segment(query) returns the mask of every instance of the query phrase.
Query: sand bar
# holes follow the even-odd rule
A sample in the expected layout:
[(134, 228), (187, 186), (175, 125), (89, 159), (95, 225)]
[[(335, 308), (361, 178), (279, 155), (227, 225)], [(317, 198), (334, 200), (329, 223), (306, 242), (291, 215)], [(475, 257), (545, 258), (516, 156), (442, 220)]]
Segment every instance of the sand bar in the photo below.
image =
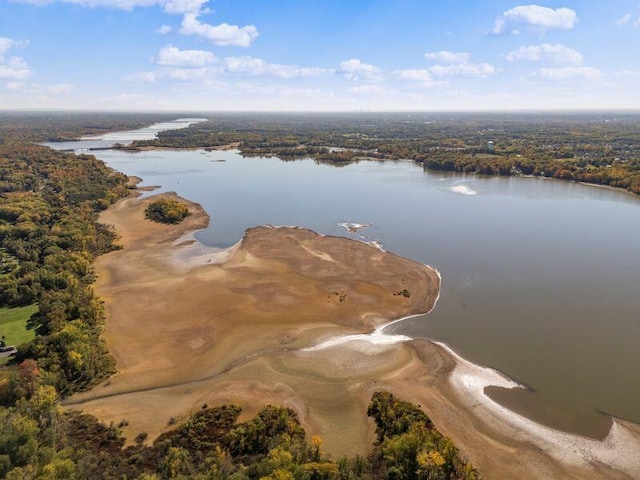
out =
[[(236, 246), (226, 250), (210, 249), (197, 243), (190, 233), (206, 226), (210, 220), (201, 207), (170, 194), (164, 194), (188, 205), (193, 214), (177, 227), (157, 224), (144, 219), (144, 206), (154, 198), (126, 198), (101, 214), (101, 221), (116, 226), (123, 249), (100, 257), (96, 265), (98, 273), (97, 292), (105, 301), (107, 316), (105, 338), (117, 361), (118, 373), (106, 383), (72, 398), (67, 405), (90, 412), (107, 421), (129, 420), (125, 433), (131, 438), (144, 430), (152, 439), (167, 428), (170, 418), (182, 419), (205, 404), (237, 403), (245, 409), (245, 418), (269, 402), (295, 408), (309, 434), (322, 435), (327, 451), (335, 456), (368, 453), (374, 438), (374, 425), (365, 415), (372, 392), (383, 388), (422, 406), (440, 430), (454, 441), (487, 478), (638, 478), (636, 426), (617, 422), (608, 442), (578, 443), (575, 436), (554, 437), (554, 430), (539, 430), (507, 410), (496, 408), (483, 392), (483, 384), (512, 385), (508, 379), (464, 361), (444, 346), (406, 338), (387, 338), (378, 327), (392, 320), (432, 310), (439, 295), (440, 277), (435, 270), (365, 244), (343, 238), (323, 236), (302, 228), (265, 226), (249, 229)], [(409, 296), (398, 294), (407, 289)]]

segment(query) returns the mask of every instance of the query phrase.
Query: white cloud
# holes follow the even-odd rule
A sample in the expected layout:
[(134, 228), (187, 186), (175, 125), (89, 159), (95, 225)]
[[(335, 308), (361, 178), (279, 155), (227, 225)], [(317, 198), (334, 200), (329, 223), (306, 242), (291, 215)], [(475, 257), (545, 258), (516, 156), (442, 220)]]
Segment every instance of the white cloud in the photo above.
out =
[(28, 45), (28, 41), (18, 41), (5, 37), (0, 37), (0, 80), (22, 80), (28, 78), (33, 73), (22, 57), (16, 56), (6, 57), (6, 54), (11, 50), (17, 48), (23, 48)]
[(156, 82), (158, 76), (156, 72), (149, 71), (147, 72), (142, 72), (130, 74), (125, 76), (124, 79), (125, 81), (138, 82), (152, 83)]
[[(103, 7), (125, 10), (131, 10), (137, 7), (148, 7), (160, 4), (159, 0), (62, 0), (63, 3), (70, 3), (92, 8)], [(53, 3), (45, 0), (27, 0), (27, 3), (34, 3), (39, 5), (42, 4)]]
[(217, 73), (217, 70), (205, 67), (196, 68), (186, 67), (171, 67), (167, 66), (155, 71), (140, 72), (127, 75), (124, 78), (125, 81), (133, 82), (154, 83), (164, 81), (189, 82), (199, 82), (207, 79)]
[(46, 92), (53, 95), (68, 95), (74, 90), (74, 86), (70, 84), (57, 84), (55, 85), (51, 85), (46, 88)]
[(74, 86), (70, 84), (39, 85), (35, 83), (10, 82), (5, 85), (6, 89), (13, 92), (17, 92), (24, 94), (50, 97), (51, 96), (65, 96), (70, 94), (74, 90)]
[(596, 68), (590, 67), (562, 67), (558, 68), (541, 68), (533, 72), (530, 77), (543, 80), (549, 80), (556, 81), (576, 79), (595, 80), (601, 80), (604, 76), (603, 72)]
[(341, 62), (339, 67), (338, 72), (343, 74), (348, 80), (356, 80), (363, 79), (373, 81), (377, 81), (382, 79), (383, 73), (381, 69), (373, 65), (365, 63), (358, 59), (350, 59)]
[(186, 13), (183, 18), (180, 33), (186, 35), (194, 35), (201, 36), (210, 40), (215, 44), (221, 46), (239, 46), (246, 47), (250, 46), (259, 34), (257, 28), (251, 25), (240, 27), (223, 23), (216, 26), (200, 22), (198, 13)]
[(262, 76), (273, 77), (285, 80), (296, 78), (306, 78), (336, 73), (334, 69), (314, 67), (301, 67), (294, 65), (271, 64), (259, 58), (247, 56), (218, 59), (210, 52), (199, 50), (181, 50), (174, 46), (168, 45), (161, 49), (153, 61), (159, 66), (158, 70), (134, 73), (124, 77), (126, 81), (152, 83), (165, 80), (184, 82), (191, 82), (201, 80), (209, 82), (215, 79), (221, 79), (223, 75), (230, 74), (239, 77), (253, 77)]
[(616, 23), (619, 26), (623, 26), (627, 24), (628, 24), (631, 19), (631, 14), (627, 13), (627, 14), (617, 20)]
[[(58, 0), (61, 3), (69, 3), (91, 8), (105, 7), (129, 11), (135, 8), (144, 8), (159, 5), (166, 13), (175, 14), (184, 14), (190, 12), (200, 12), (203, 6), (209, 0)], [(13, 0), (19, 3), (25, 3), (40, 6), (49, 5), (57, 0)]]
[(379, 85), (373, 85), (369, 84), (367, 85), (359, 85), (349, 88), (349, 92), (358, 95), (380, 95), (387, 94), (390, 92), (386, 88)]
[(418, 86), (430, 88), (445, 85), (445, 83), (441, 81), (436, 81), (430, 71), (425, 69), (406, 69), (404, 70), (399, 70), (394, 72), (394, 77), (401, 81), (412, 82), (419, 84)]
[(404, 70), (400, 70), (395, 72), (394, 73), (396, 77), (401, 80), (415, 81), (424, 82), (430, 82), (434, 79), (431, 74), (428, 70), (422, 69), (408, 69)]
[(300, 67), (292, 65), (271, 64), (259, 58), (245, 56), (243, 57), (228, 57), (224, 59), (226, 71), (237, 74), (245, 74), (257, 76), (263, 75), (276, 77), (284, 79), (299, 77), (307, 77), (331, 74), (335, 70), (315, 67)]
[(574, 10), (567, 8), (562, 8), (554, 9), (533, 4), (531, 5), (524, 5), (515, 7), (504, 12), (500, 17), (495, 20), (494, 26), (490, 33), (497, 35), (518, 34), (525, 30), (529, 30), (543, 34), (550, 29), (572, 29), (578, 21), (577, 15)]
[(543, 44), (537, 45), (524, 46), (515, 51), (509, 52), (506, 57), (508, 61), (548, 62), (556, 64), (573, 65), (581, 65), (583, 60), (582, 54), (571, 48), (560, 44)]
[(182, 50), (172, 45), (167, 45), (161, 49), (155, 59), (156, 64), (166, 66), (191, 67), (201, 67), (213, 63), (216, 59), (212, 52), (201, 50)]
[(438, 52), (426, 53), (425, 56), (428, 60), (434, 60), (443, 62), (448, 63), (466, 63), (470, 58), (470, 54), (465, 52), (460, 52), (440, 51)]
[(189, 13), (196, 14), (203, 12), (203, 7), (209, 0), (160, 0), (160, 4), (161, 4), (165, 12), (171, 14), (185, 14)]
[(38, 6), (43, 6), (54, 2), (56, 0), (13, 0), (14, 2), (19, 3), (24, 3), (33, 5)]
[(623, 71), (616, 72), (615, 75), (616, 77), (625, 78), (633, 78), (640, 77), (640, 71), (626, 70), (621, 70)]
[(496, 73), (496, 68), (492, 65), (485, 63), (475, 64), (477, 63), (459, 63), (461, 64), (441, 65), (436, 65), (429, 68), (429, 72), (436, 77), (484, 77)]
[(30, 42), (27, 40), (18, 41), (10, 38), (4, 37), (0, 37), (0, 58), (3, 58), (6, 53), (11, 49), (19, 49), (26, 48)]
[(461, 52), (440, 51), (425, 54), (425, 58), (429, 60), (437, 60), (445, 63), (445, 65), (435, 65), (426, 70), (403, 70), (395, 72), (396, 76), (401, 79), (408, 80), (421, 81), (429, 83), (433, 81), (433, 77), (482, 77), (496, 73), (496, 67), (487, 63), (473, 63), (469, 61), (471, 57), (471, 53)]
[(155, 32), (160, 34), (162, 35), (166, 35), (172, 32), (173, 30), (173, 28), (167, 25), (162, 25), (162, 26), (155, 30)]
[(212, 72), (206, 68), (184, 68), (177, 67), (173, 68), (168, 68), (161, 71), (156, 74), (159, 79), (167, 79), (182, 82), (198, 82), (208, 78), (209, 74)]
[(21, 82), (9, 82), (4, 85), (6, 89), (11, 91), (15, 91), (23, 89), (25, 86), (25, 84)]
[(5, 53), (13, 46), (14, 40), (4, 37), (0, 37), (0, 57), (4, 56)]
[[(254, 25), (239, 26), (222, 23), (218, 25), (211, 25), (203, 22), (198, 18), (204, 14), (209, 13), (209, 9), (205, 7), (209, 0), (57, 0), (62, 3), (70, 3), (92, 8), (103, 7), (112, 8), (130, 11), (135, 8), (158, 6), (163, 9), (165, 13), (182, 16), (181, 28), (177, 32), (184, 35), (192, 35), (204, 37), (219, 46), (238, 46), (247, 47), (251, 45), (260, 34)], [(21, 3), (28, 3), (40, 6), (55, 2), (56, 0), (12, 0)], [(154, 31), (163, 35), (175, 31), (171, 26), (163, 25)]]

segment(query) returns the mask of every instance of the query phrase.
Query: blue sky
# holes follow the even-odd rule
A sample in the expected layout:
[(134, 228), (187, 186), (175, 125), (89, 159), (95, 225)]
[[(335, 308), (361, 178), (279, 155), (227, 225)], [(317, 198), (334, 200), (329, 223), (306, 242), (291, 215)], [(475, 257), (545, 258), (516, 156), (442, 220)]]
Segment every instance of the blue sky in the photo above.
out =
[(0, 109), (187, 110), (501, 110), (538, 109), (640, 109), (640, 0), (570, 0), (533, 3), (497, 0), (207, 0), (0, 0)]

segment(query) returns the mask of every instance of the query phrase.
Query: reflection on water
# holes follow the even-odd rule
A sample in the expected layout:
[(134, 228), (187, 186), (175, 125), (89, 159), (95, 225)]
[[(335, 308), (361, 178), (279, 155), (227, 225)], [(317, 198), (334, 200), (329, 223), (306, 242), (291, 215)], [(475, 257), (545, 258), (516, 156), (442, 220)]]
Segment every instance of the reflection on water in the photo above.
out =
[[(146, 184), (163, 186), (160, 191), (174, 191), (202, 205), (211, 216), (210, 226), (196, 234), (201, 243), (224, 247), (234, 244), (248, 227), (261, 224), (300, 225), (328, 234), (379, 242), (388, 250), (438, 268), (444, 279), (438, 307), (430, 314), (393, 327), (399, 334), (440, 340), (470, 360), (499, 370), (536, 390), (535, 398), (520, 393), (492, 391), (493, 397), (536, 420), (570, 431), (599, 436), (608, 420), (593, 412), (603, 412), (640, 423), (640, 383), (635, 367), (640, 361), (637, 340), (640, 336), (640, 255), (636, 254), (640, 238), (640, 199), (620, 192), (553, 180), (452, 175), (427, 172), (411, 162), (362, 162), (337, 169), (308, 160), (284, 162), (271, 158), (243, 158), (233, 151), (159, 151), (135, 153), (102, 150), (96, 154), (114, 168), (144, 178)], [(340, 224), (361, 224), (369, 227), (350, 231)]]

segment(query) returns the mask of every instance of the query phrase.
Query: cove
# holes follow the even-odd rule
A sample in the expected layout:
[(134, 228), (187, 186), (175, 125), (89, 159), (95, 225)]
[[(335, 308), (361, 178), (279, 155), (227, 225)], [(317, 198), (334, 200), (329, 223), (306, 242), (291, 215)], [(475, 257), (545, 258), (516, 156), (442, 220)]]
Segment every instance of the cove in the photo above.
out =
[[(610, 415), (640, 423), (640, 383), (634, 367), (640, 362), (637, 340), (640, 336), (640, 256), (636, 255), (640, 236), (640, 199), (625, 193), (572, 183), (534, 178), (453, 175), (426, 171), (411, 161), (362, 162), (338, 168), (308, 159), (285, 162), (275, 158), (244, 158), (235, 151), (179, 151), (159, 150), (135, 153), (112, 150), (94, 152), (112, 168), (143, 178), (147, 185), (161, 185), (160, 191), (173, 191), (202, 205), (211, 217), (210, 226), (195, 235), (205, 245), (226, 247), (236, 243), (246, 228), (261, 224), (300, 225), (328, 235), (338, 235), (381, 244), (385, 249), (437, 268), (444, 278), (438, 307), (427, 316), (415, 317), (389, 327), (395, 333), (443, 342), (471, 362), (497, 369), (531, 390), (514, 392), (490, 387), (491, 397), (536, 421), (558, 429), (600, 438), (607, 433)], [(350, 232), (339, 223), (357, 223), (370, 226)], [(81, 142), (63, 148), (84, 148)]]

